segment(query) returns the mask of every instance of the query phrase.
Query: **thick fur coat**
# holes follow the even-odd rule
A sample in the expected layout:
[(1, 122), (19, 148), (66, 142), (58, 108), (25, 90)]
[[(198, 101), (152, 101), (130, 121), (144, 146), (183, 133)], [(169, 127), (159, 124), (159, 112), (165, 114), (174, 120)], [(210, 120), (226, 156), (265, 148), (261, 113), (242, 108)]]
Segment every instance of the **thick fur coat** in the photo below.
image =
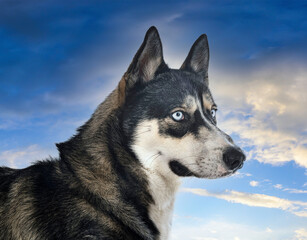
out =
[(217, 108), (208, 86), (209, 47), (206, 35), (202, 35), (193, 45), (188, 56), (179, 70), (170, 69), (164, 62), (160, 37), (155, 27), (151, 27), (146, 34), (144, 41), (117, 87), (96, 110), (90, 119), (78, 130), (77, 134), (67, 141), (57, 145), (60, 155), (59, 159), (51, 159), (39, 162), (25, 169), (12, 169), (5, 167), (0, 168), (0, 239), (7, 240), (95, 239), (106, 240), (163, 240), (168, 239), (175, 196), (180, 182), (180, 177), (191, 176), (206, 178), (216, 178), (230, 175), (242, 166), (245, 156), (229, 136), (217, 128), (215, 113)]

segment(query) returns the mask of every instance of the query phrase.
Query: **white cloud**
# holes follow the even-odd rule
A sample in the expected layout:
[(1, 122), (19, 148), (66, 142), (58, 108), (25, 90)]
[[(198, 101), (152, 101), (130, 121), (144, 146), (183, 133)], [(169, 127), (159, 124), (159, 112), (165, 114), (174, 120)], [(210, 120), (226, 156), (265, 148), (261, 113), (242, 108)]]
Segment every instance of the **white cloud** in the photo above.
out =
[(177, 216), (174, 220), (171, 235), (171, 240), (234, 240), (242, 240), (246, 239), (251, 240), (257, 240), (286, 239), (288, 236), (288, 239), (293, 236), (294, 232), (293, 228), (281, 229), (274, 229), (274, 231), (268, 227), (262, 228), (255, 226), (251, 226), (243, 223), (229, 222), (222, 219), (215, 219), (208, 221), (195, 221), (191, 219), (186, 220), (184, 217), (178, 218)]
[(16, 168), (20, 168), (25, 167), (38, 160), (42, 160), (47, 158), (50, 156), (56, 157), (58, 154), (56, 150), (46, 149), (43, 148), (37, 145), (31, 145), (27, 147), (22, 149), (9, 150), (5, 151), (4, 151), (0, 153), (0, 165), (5, 165), (9, 167)]
[[(275, 183), (274, 188), (279, 189), (283, 190), (281, 191), (286, 191), (290, 193), (296, 193), (298, 194), (307, 193), (307, 190), (298, 189), (292, 188), (288, 188), (284, 187), (280, 184), (276, 184)], [(303, 187), (305, 185), (304, 183)]]
[(259, 182), (255, 181), (250, 181), (250, 183), (249, 184), (253, 187), (259, 186)]
[(291, 213), (301, 217), (307, 217), (307, 202), (297, 201), (293, 201), (273, 196), (261, 194), (255, 194), (235, 191), (231, 190), (227, 190), (223, 193), (216, 193), (210, 192), (204, 189), (189, 188), (185, 188), (181, 191), (190, 192), (199, 195), (213, 197), (225, 200), (229, 202), (242, 204), (253, 207), (257, 207), (274, 208), (283, 210)]
[(237, 173), (236, 171), (234, 175), (231, 176), (237, 178), (249, 177), (253, 175), (249, 173), (240, 172), (237, 171)]
[(195, 237), (191, 239), (195, 240), (219, 240), (217, 238), (207, 237)]
[(306, 210), (304, 211), (300, 211), (292, 212), (296, 215), (302, 217), (307, 217), (307, 211)]
[(307, 190), (296, 189), (292, 188), (284, 188), (283, 191), (288, 191), (290, 193), (307, 193)]
[(303, 228), (299, 228), (301, 229), (297, 229), (295, 232), (295, 240), (307, 240), (307, 230)]
[(270, 233), (273, 232), (272, 229), (271, 230), (268, 226), (266, 229), (266, 232)]
[(284, 187), (280, 184), (276, 184), (275, 186), (274, 184), (274, 188), (278, 189), (282, 189)]
[(211, 75), (217, 79), (211, 79), (212, 90), (218, 104), (221, 108), (218, 117), (220, 127), (228, 133), (236, 135), (240, 137), (239, 145), (251, 148), (248, 154), (249, 159), (254, 159), (260, 162), (275, 165), (281, 165), (292, 160), (301, 167), (307, 168), (307, 156), (306, 139), (307, 127), (305, 119), (307, 119), (307, 111), (303, 111), (306, 107), (307, 103), (306, 90), (307, 92), (307, 72), (299, 66), (292, 66), (292, 70), (289, 65), (280, 63), (279, 65), (263, 67), (254, 72), (250, 72), (249, 75), (233, 76), (229, 73), (225, 76), (220, 72), (216, 71)]

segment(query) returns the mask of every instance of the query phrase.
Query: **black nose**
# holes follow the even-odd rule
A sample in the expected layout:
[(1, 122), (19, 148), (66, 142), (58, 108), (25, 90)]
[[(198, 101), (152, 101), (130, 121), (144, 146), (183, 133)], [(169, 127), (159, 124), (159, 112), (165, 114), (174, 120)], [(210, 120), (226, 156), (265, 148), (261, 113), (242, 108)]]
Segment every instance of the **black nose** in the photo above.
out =
[(245, 161), (245, 155), (239, 150), (233, 147), (230, 148), (229, 147), (223, 155), (223, 160), (227, 166), (230, 170), (234, 170), (240, 168), (243, 164), (244, 159)]

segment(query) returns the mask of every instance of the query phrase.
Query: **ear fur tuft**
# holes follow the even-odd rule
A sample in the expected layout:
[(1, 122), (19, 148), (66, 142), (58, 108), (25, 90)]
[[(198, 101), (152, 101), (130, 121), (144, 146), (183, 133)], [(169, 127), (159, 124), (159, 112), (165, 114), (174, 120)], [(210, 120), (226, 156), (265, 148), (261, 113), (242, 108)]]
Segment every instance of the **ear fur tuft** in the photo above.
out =
[(158, 31), (155, 26), (151, 26), (147, 31), (143, 42), (139, 49), (135, 55), (131, 63), (119, 84), (119, 91), (121, 102), (125, 97), (126, 93), (137, 83), (144, 83), (149, 81), (153, 79), (160, 66), (166, 67), (166, 65), (163, 58), (163, 54), (162, 45)]

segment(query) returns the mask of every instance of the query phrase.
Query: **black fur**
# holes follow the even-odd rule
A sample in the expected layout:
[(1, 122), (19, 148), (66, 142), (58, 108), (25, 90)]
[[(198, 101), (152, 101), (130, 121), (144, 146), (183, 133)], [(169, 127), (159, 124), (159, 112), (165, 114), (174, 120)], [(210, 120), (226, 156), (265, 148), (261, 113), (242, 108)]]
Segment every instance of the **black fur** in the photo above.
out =
[[(127, 136), (131, 136), (135, 129), (134, 129), (141, 120), (148, 119), (160, 119), (162, 120), (171, 115), (171, 110), (183, 104), (184, 99), (189, 95), (197, 97), (203, 93), (209, 91), (203, 80), (199, 75), (190, 72), (170, 69), (167, 71), (157, 76), (157, 78), (146, 84), (139, 86), (135, 86), (127, 101), (123, 111), (125, 121), (124, 124), (124, 129)], [(200, 116), (199, 110), (192, 115), (185, 115), (185, 121), (171, 125), (164, 129), (160, 129), (160, 133), (173, 136), (174, 137), (180, 138), (189, 132), (197, 133), (200, 126), (206, 126), (210, 128)]]

